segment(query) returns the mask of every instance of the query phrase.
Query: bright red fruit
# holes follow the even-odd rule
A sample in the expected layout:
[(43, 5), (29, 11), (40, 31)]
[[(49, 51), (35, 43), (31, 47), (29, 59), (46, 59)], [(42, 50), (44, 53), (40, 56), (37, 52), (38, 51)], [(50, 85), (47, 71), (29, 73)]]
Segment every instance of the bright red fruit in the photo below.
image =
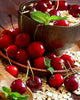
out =
[(60, 12), (58, 10), (54, 9), (53, 9), (48, 12), (50, 15), (50, 16), (54, 15), (59, 16), (61, 16)]
[(47, 2), (46, 4), (49, 9), (53, 8), (52, 7), (52, 2), (49, 0), (48, 4)]
[(6, 69), (12, 76), (17, 77), (19, 72), (18, 68), (16, 66), (12, 65), (8, 65), (6, 68)]
[(57, 57), (51, 60), (51, 66), (56, 70), (64, 70), (64, 68), (61, 64), (61, 63), (65, 64), (65, 61), (62, 59), (58, 57)]
[(26, 64), (27, 63), (28, 55), (26, 51), (22, 49), (18, 50), (18, 51), (16, 55), (16, 60), (21, 63), (24, 64)]
[(80, 10), (80, 6), (78, 5), (71, 5), (69, 8), (69, 14), (70, 14), (74, 17), (79, 17)]
[(39, 57), (34, 60), (34, 66), (37, 68), (44, 69), (48, 68), (45, 66), (44, 59), (47, 57)]
[(46, 12), (48, 8), (46, 4), (47, 3), (45, 3), (42, 1), (36, 1), (38, 2), (34, 3), (34, 5), (33, 5), (35, 9), (40, 11), (44, 13)]
[(51, 59), (57, 58), (56, 57), (56, 56), (53, 52), (49, 52), (48, 54), (47, 52), (47, 57)]
[(17, 79), (12, 82), (10, 87), (12, 92), (17, 92), (21, 94), (24, 94), (26, 92), (27, 88), (24, 84), (21, 79)]
[(1, 33), (2, 36), (11, 34), (11, 31), (9, 30), (5, 30), (7, 31), (3, 30)]
[(66, 20), (57, 20), (54, 22), (54, 26), (69, 26), (69, 22)]
[(13, 42), (12, 38), (8, 35), (3, 35), (5, 36), (0, 37), (0, 48), (2, 49), (6, 48), (10, 45), (14, 43)]
[(66, 79), (65, 77), (64, 84), (67, 90), (68, 89), (69, 91), (73, 91), (78, 89), (79, 85), (78, 79), (73, 75), (69, 75)]
[[(73, 58), (70, 56), (66, 54), (62, 55), (61, 58), (65, 61), (65, 66), (66, 66), (66, 68), (70, 68), (70, 66), (73, 67), (73, 64), (74, 64)], [(69, 61), (67, 62), (67, 61)], [(71, 64), (69, 65), (69, 64)], [(68, 62), (69, 62), (69, 63)]]
[(49, 80), (49, 84), (53, 87), (57, 88), (61, 86), (63, 84), (64, 80), (63, 76), (60, 74), (55, 74), (51, 75), (51, 76)]
[(42, 56), (44, 54), (45, 50), (45, 48), (42, 42), (36, 41), (34, 42), (33, 42), (30, 44), (29, 45), (27, 49), (28, 52), (30, 57), (32, 58), (36, 58)]
[(15, 43), (19, 48), (23, 48), (27, 47), (30, 41), (30, 37), (28, 33), (20, 33), (22, 34), (18, 34), (15, 39)]
[(11, 45), (6, 48), (6, 52), (8, 56), (8, 57), (13, 58), (15, 58), (17, 53), (18, 49), (16, 45)]
[[(68, 8), (68, 3), (67, 2), (63, 0), (59, 0), (59, 5), (57, 10), (61, 10), (61, 11), (69, 9)], [(54, 4), (54, 8), (56, 9), (57, 5), (57, 0)]]
[(26, 81), (26, 85), (34, 92), (38, 90), (42, 87), (42, 83), (41, 79), (37, 76), (34, 76), (34, 80), (33, 77), (31, 77)]

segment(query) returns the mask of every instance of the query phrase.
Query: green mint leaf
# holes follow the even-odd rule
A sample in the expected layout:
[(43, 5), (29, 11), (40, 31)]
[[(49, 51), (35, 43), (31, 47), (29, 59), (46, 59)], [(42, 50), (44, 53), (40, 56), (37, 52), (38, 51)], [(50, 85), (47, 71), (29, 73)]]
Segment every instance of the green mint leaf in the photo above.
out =
[(31, 18), (40, 23), (46, 23), (45, 14), (39, 11), (35, 11), (37, 12), (30, 12)]
[(54, 69), (51, 67), (47, 68), (48, 72), (49, 70), (52, 75), (54, 73)]
[(46, 20), (45, 25), (48, 25), (50, 21), (49, 18), (50, 18), (50, 14), (49, 13), (45, 13), (45, 18)]
[(44, 58), (44, 63), (46, 67), (50, 67), (51, 65), (50, 64), (50, 60), (48, 58)]
[(11, 93), (11, 89), (4, 86), (0, 89), (4, 92), (6, 98), (8, 98), (9, 94)]
[(61, 17), (53, 15), (49, 18), (50, 21), (57, 20), (63, 20), (67, 19), (67, 16)]
[(10, 92), (10, 97), (14, 100), (28, 100), (28, 97), (30, 96), (26, 95), (22, 96), (21, 94), (16, 92), (12, 92), (11, 94)]

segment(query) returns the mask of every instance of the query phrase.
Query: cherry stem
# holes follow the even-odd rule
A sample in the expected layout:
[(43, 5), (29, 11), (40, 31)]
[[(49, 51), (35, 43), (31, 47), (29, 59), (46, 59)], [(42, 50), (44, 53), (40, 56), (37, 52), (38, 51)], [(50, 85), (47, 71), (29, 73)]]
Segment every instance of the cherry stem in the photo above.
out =
[(68, 72), (66, 67), (63, 62), (60, 62), (60, 63), (65, 69), (68, 76)]
[(0, 27), (8, 34), (7, 30), (0, 24)]
[(34, 82), (34, 75), (33, 71), (31, 67), (30, 61), (28, 59), (28, 64), (30, 68), (32, 74), (33, 80)]
[(6, 51), (6, 55), (8, 59), (10, 65), (12, 65), (12, 64), (8, 56), (7, 51), (8, 50), (4, 50)]
[(12, 16), (11, 14), (7, 15), (10, 17), (11, 24), (13, 29), (14, 29), (13, 23)]

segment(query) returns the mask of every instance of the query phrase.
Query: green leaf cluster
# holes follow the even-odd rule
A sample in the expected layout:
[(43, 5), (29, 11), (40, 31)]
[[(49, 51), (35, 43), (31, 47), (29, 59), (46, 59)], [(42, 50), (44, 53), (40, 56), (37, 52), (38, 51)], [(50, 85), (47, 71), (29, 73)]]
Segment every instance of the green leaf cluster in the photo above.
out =
[(6, 99), (13, 100), (28, 100), (28, 97), (30, 96), (26, 95), (22, 96), (20, 93), (16, 92), (11, 92), (11, 89), (4, 86), (0, 89), (4, 92)]
[(59, 20), (64, 20), (68, 18), (66, 16), (62, 17), (56, 16), (54, 15), (50, 16), (50, 14), (46, 12), (47, 13), (42, 13), (41, 11), (38, 11), (34, 12), (30, 12), (31, 18), (40, 23), (45, 23), (43, 24), (48, 25), (50, 21)]
[(51, 68), (50, 60), (48, 58), (44, 58), (44, 63), (47, 68), (48, 72), (49, 70), (52, 75), (54, 72), (54, 70), (52, 66)]

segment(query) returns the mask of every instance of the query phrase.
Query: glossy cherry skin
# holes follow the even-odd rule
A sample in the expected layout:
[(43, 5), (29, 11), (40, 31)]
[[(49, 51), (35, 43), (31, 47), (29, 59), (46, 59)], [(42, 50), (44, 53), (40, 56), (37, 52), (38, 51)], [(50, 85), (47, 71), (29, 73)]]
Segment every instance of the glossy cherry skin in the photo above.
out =
[(49, 10), (50, 9), (52, 8), (52, 2), (49, 0), (48, 4), (47, 2), (46, 4)]
[(27, 47), (30, 41), (30, 37), (28, 33), (20, 33), (22, 34), (18, 34), (15, 39), (15, 43), (19, 48), (23, 48)]
[(69, 8), (69, 14), (70, 14), (74, 17), (79, 17), (80, 7), (79, 5), (71, 5)]
[(64, 80), (63, 76), (60, 74), (55, 74), (51, 75), (51, 77), (49, 79), (49, 84), (53, 87), (57, 88), (61, 86), (63, 84)]
[(43, 55), (45, 51), (45, 48), (42, 42), (36, 41), (31, 43), (30, 43), (27, 49), (28, 53), (31, 58), (35, 58), (39, 57)]
[(44, 59), (47, 57), (39, 57), (35, 59), (34, 60), (34, 66), (37, 68), (44, 69), (48, 68), (45, 66)]
[(66, 20), (56, 20), (53, 25), (56, 26), (69, 26), (69, 22)]
[(31, 77), (26, 81), (26, 85), (34, 92), (38, 90), (42, 87), (42, 81), (38, 76), (34, 76), (34, 80), (33, 81), (33, 77)]
[(53, 59), (57, 57), (56, 56), (54, 52), (49, 52), (48, 51), (47, 56), (49, 59)]
[(3, 30), (1, 33), (1, 36), (7, 35), (11, 34), (11, 31), (9, 30), (5, 30), (7, 31)]
[(64, 86), (65, 86), (67, 90), (72, 91), (74, 91), (78, 89), (79, 85), (79, 83), (77, 77), (74, 76), (74, 75), (70, 75), (66, 78), (65, 78), (64, 82)]
[(37, 10), (42, 12), (45, 13), (46, 12), (48, 8), (46, 4), (47, 3), (45, 3), (42, 1), (36, 1), (38, 2), (34, 3), (33, 7)]
[(26, 51), (22, 49), (21, 49), (17, 51), (16, 58), (17, 61), (23, 64), (26, 64), (27, 63), (28, 55)]
[(18, 50), (18, 47), (15, 45), (10, 45), (6, 48), (6, 52), (8, 56), (8, 57), (13, 58), (15, 58)]
[(51, 60), (51, 66), (56, 70), (64, 70), (64, 68), (61, 64), (62, 62), (65, 66), (65, 61), (62, 59), (58, 57), (57, 57)]
[(6, 69), (12, 76), (17, 77), (19, 73), (19, 71), (17, 67), (13, 65), (8, 65), (6, 68)]
[(50, 15), (50, 16), (54, 15), (59, 16), (61, 16), (60, 12), (58, 10), (54, 9), (53, 9), (48, 12)]
[(0, 37), (0, 49), (2, 49), (6, 48), (10, 45), (14, 43), (13, 42), (12, 38), (8, 35), (3, 35), (5, 36)]
[(12, 92), (17, 92), (21, 94), (21, 95), (25, 93), (27, 89), (27, 88), (24, 84), (21, 79), (17, 79), (13, 81), (10, 87)]
[[(70, 68), (70, 66), (73, 67), (73, 64), (74, 64), (73, 58), (70, 56), (69, 55), (65, 54), (60, 57), (65, 61), (65, 66), (66, 66), (66, 68)], [(69, 61), (67, 62), (67, 61)], [(69, 62), (69, 64), (68, 63)], [(70, 64), (70, 65), (69, 65)]]
[[(68, 8), (68, 3), (67, 2), (63, 0), (59, 0), (59, 5), (57, 10), (61, 10), (61, 11), (69, 9)], [(57, 0), (54, 4), (54, 8), (56, 9), (57, 5)]]

